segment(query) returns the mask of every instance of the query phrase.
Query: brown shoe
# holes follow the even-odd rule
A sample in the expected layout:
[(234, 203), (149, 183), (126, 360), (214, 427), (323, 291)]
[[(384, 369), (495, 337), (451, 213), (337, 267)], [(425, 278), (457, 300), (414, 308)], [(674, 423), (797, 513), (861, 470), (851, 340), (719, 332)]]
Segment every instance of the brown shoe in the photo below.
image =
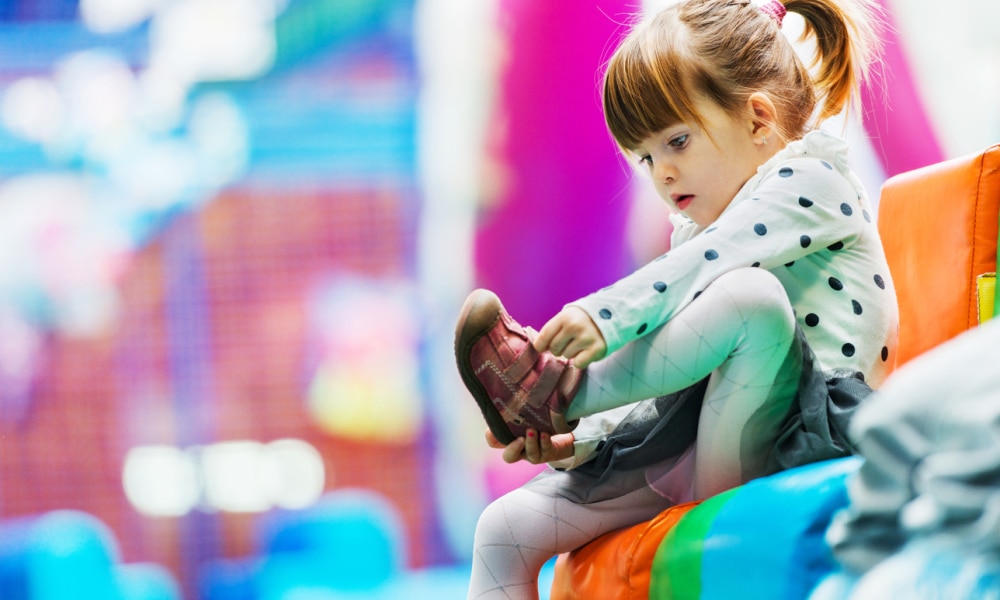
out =
[(478, 403), (491, 431), (500, 442), (507, 444), (524, 435), (528, 428), (551, 434), (571, 432), (577, 422), (566, 423), (564, 415), (582, 380), (582, 371), (573, 366), (569, 360), (547, 352), (539, 353), (531, 344), (537, 333), (521, 326), (505, 311), (498, 297), (488, 290), (479, 289), (470, 294), (463, 305), (455, 330), (455, 349), (457, 364), (464, 383)]

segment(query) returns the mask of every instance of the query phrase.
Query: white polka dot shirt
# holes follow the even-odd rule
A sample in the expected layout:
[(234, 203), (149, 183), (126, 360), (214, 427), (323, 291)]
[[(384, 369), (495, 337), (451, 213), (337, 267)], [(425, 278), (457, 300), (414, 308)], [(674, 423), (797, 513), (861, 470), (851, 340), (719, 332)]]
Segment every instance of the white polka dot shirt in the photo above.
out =
[(861, 182), (847, 167), (847, 142), (817, 130), (790, 144), (758, 169), (716, 221), (703, 230), (683, 216), (676, 220), (670, 251), (611, 286), (573, 303), (587, 312), (602, 332), (610, 353), (668, 321), (720, 275), (737, 268), (757, 267), (769, 270), (782, 282), (800, 325), (823, 371), (844, 369), (861, 372), (872, 388), (881, 385), (894, 355), (898, 323), (896, 296), (872, 213)]

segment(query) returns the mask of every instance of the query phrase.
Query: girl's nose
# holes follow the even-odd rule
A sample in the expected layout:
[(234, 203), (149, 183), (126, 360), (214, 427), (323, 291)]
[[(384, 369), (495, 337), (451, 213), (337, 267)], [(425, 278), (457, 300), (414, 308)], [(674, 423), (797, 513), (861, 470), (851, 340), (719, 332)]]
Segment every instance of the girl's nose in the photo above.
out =
[(657, 165), (655, 176), (656, 180), (666, 184), (673, 184), (676, 180), (676, 173), (674, 169), (668, 165)]

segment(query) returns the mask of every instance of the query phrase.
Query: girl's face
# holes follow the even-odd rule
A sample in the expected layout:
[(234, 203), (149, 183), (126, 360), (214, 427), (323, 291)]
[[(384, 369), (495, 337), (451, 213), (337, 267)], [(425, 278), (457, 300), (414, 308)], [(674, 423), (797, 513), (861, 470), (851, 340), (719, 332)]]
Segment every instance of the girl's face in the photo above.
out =
[(695, 105), (704, 122), (704, 129), (692, 124), (679, 123), (652, 135), (642, 141), (634, 153), (651, 174), (656, 191), (668, 204), (703, 227), (712, 223), (720, 216), (747, 180), (755, 174), (757, 168), (778, 149), (778, 140), (771, 140), (773, 150), (768, 150), (768, 146), (759, 144), (762, 135), (754, 132), (754, 122), (748, 109), (746, 118), (735, 118), (711, 102), (703, 102)]

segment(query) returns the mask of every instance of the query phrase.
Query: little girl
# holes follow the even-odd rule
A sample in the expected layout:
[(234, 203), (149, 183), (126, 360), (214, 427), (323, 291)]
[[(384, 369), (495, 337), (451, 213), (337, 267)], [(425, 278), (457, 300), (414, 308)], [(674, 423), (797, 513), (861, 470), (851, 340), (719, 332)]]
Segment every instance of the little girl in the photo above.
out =
[[(847, 165), (846, 143), (814, 128), (856, 99), (875, 41), (870, 0), (774, 0), (759, 8), (747, 0), (681, 0), (629, 34), (608, 63), (602, 94), (607, 125), (620, 148), (648, 171), (659, 195), (675, 213), (671, 250), (615, 284), (566, 306), (537, 333), (517, 325), (494, 294), (478, 289), (467, 299), (457, 324), (455, 346), (459, 371), (486, 418), (488, 443), (503, 450), (506, 461), (550, 462), (550, 469), (486, 507), (477, 527), (469, 598), (537, 598), (538, 570), (550, 557), (576, 548), (606, 532), (647, 520), (674, 504), (701, 499), (784, 468), (850, 453), (845, 426), (858, 403), (883, 380), (895, 349), (897, 310), (894, 290), (864, 189)], [(800, 14), (816, 42), (816, 63), (811, 74), (780, 30), (786, 9)]]

